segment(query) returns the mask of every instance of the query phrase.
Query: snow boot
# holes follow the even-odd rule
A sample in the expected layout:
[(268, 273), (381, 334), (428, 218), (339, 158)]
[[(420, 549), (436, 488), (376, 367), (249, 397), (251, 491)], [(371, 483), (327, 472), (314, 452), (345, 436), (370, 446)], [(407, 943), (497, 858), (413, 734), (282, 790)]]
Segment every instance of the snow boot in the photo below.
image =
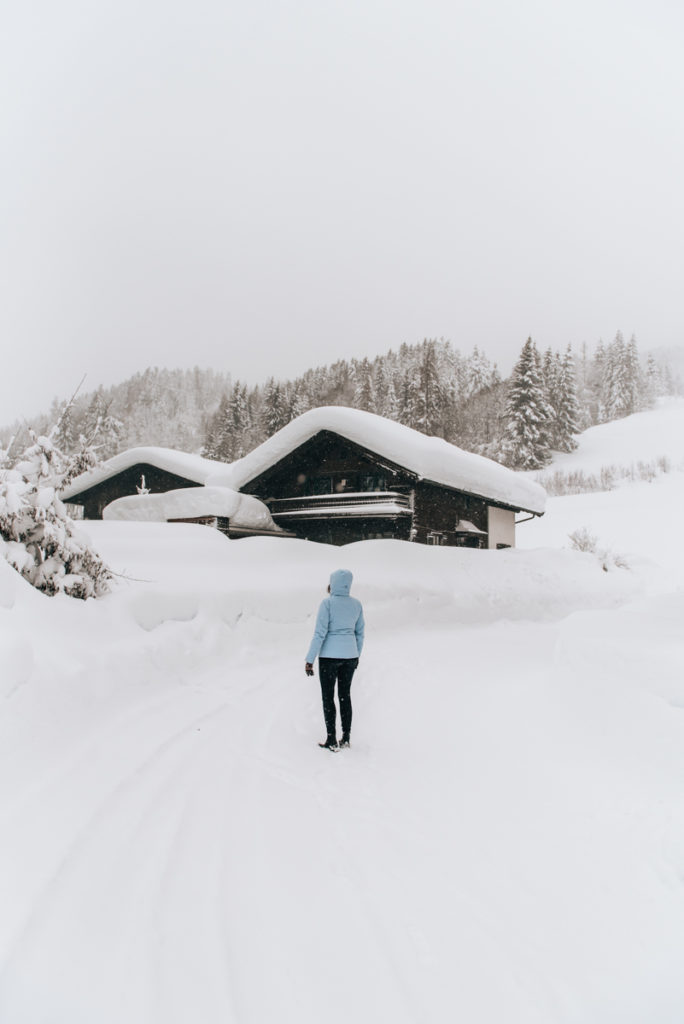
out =
[(350, 748), (350, 738), (349, 734), (343, 734), (339, 744), (339, 749)]
[(337, 751), (339, 749), (336, 738), (333, 734), (333, 736), (328, 735), (325, 742), (319, 743), (319, 747), (333, 751)]

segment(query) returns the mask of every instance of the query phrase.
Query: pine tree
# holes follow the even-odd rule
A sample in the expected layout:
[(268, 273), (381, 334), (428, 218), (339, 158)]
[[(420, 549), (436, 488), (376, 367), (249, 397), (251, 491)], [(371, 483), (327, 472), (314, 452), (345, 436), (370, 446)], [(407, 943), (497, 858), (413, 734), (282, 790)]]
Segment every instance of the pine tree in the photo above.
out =
[(603, 371), (601, 385), (601, 418), (606, 421), (624, 417), (634, 412), (639, 408), (640, 372), (635, 338), (631, 339), (629, 346), (625, 345), (624, 338), (619, 330), (614, 340), (607, 350), (603, 363)]
[(233, 388), (230, 407), (230, 420), (232, 420), (232, 439), (231, 456), (233, 460), (243, 457), (249, 448), (246, 439), (251, 424), (248, 413), (247, 388), (238, 379)]
[(65, 404), (65, 406), (58, 420), (54, 435), (54, 443), (62, 452), (67, 453), (73, 452), (76, 445), (77, 435), (74, 424), (74, 420), (72, 403)]
[(467, 396), (471, 397), (490, 386), (491, 382), (491, 370), (489, 362), (485, 355), (479, 351), (479, 347), (475, 346), (472, 354), (466, 363), (466, 388)]
[(112, 399), (106, 400), (102, 387), (93, 396), (87, 406), (82, 424), (82, 434), (90, 443), (97, 442), (97, 448), (99, 457), (104, 460), (113, 456), (120, 450), (123, 427), (122, 421), (111, 412)]
[(8, 561), (33, 586), (51, 596), (60, 593), (84, 599), (104, 595), (109, 589), (111, 574), (99, 556), (90, 547), (87, 538), (79, 533), (58, 496), (60, 490), (79, 474), (93, 468), (98, 463), (93, 447), (82, 447), (71, 455), (64, 454), (55, 444), (62, 425), (58, 423), (47, 436), (39, 436), (29, 430), (29, 444), (16, 461), (12, 462), (9, 449), (0, 452), (0, 537), (4, 540), (3, 553)]
[(546, 400), (541, 361), (538, 351), (531, 338), (528, 338), (513, 371), (509, 382), (506, 409), (508, 420), (504, 438), (502, 453), (508, 464), (517, 469), (535, 469), (544, 465), (550, 460), (549, 437), (549, 424), (554, 414)]
[(384, 415), (389, 419), (396, 422), (399, 422), (399, 398), (397, 392), (396, 375), (393, 369), (389, 369), (385, 401), (385, 410)]
[(628, 415), (639, 411), (642, 407), (642, 395), (645, 387), (641, 370), (636, 339), (633, 333), (626, 348), (625, 355), (625, 383), (626, 409)]
[(297, 418), (309, 409), (304, 385), (301, 378), (294, 381), (289, 396), (289, 421)]
[(266, 437), (270, 437), (285, 426), (289, 419), (289, 411), (287, 406), (286, 397), (280, 384), (271, 377), (267, 382), (264, 391), (261, 418), (261, 425)]
[(355, 375), (356, 383), (354, 395), (354, 407), (366, 411), (376, 411), (376, 399), (371, 365), (368, 359), (364, 358), (360, 363), (356, 364), (356, 370)]
[(660, 376), (657, 364), (652, 354), (649, 353), (646, 364), (646, 370), (644, 384), (644, 402), (646, 406), (650, 407), (654, 405), (656, 399), (660, 392)]
[(234, 425), (232, 411), (228, 396), (225, 392), (221, 397), (218, 408), (213, 418), (212, 425), (212, 435), (213, 443), (211, 453), (207, 452), (210, 457), (220, 461), (230, 462), (232, 460), (234, 443)]
[(416, 414), (415, 419), (418, 429), (429, 435), (436, 433), (441, 420), (443, 409), (443, 395), (437, 358), (436, 346), (433, 340), (426, 340), (423, 344), (418, 370), (418, 382), (416, 398)]
[(573, 359), (569, 345), (564, 356), (560, 361), (557, 380), (557, 393), (554, 422), (554, 448), (565, 453), (573, 450), (578, 446), (574, 435), (580, 432), (580, 419), (581, 413), (577, 393), (576, 377)]
[(378, 358), (375, 362), (373, 370), (373, 389), (375, 397), (375, 407), (373, 411), (387, 418), (391, 418), (388, 414), (388, 396), (391, 379), (386, 359)]
[(408, 366), (402, 377), (399, 405), (399, 422), (414, 429), (418, 429), (418, 421), (420, 402), (417, 376), (412, 366)]
[(559, 449), (559, 441), (558, 413), (561, 402), (560, 395), (561, 384), (560, 380), (561, 374), (560, 357), (548, 348), (544, 355), (542, 363), (542, 373), (545, 398), (553, 414), (549, 421), (548, 428), (548, 439), (551, 449)]

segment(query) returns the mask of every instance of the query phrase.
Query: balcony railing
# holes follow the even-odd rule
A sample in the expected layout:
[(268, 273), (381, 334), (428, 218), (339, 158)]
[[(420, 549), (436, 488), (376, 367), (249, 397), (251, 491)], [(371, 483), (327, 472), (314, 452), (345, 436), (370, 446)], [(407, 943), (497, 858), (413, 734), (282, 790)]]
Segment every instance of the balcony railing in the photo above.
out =
[(315, 495), (284, 499), (274, 499), (267, 502), (272, 516), (314, 516), (318, 513), (327, 516), (338, 514), (342, 515), (349, 514), (360, 515), (365, 514), (410, 514), (411, 508), (409, 496), (395, 491), (377, 492), (345, 492), (338, 494)]

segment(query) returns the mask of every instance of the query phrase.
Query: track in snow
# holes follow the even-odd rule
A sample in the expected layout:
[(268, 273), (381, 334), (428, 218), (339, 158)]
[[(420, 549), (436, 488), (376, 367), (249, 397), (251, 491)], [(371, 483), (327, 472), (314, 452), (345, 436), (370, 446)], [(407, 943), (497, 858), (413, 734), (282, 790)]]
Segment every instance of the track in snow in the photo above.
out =
[[(1, 930), (0, 1020), (18, 1024), (188, 1024), (343, 1021), (420, 1024), (449, 1018), (455, 1007), (473, 1024), (599, 1021), (628, 949), (641, 948), (634, 933), (614, 959), (603, 950), (605, 927), (592, 917), (613, 881), (611, 858), (619, 856), (616, 841), (599, 817), (608, 791), (620, 810), (621, 793), (583, 776), (573, 792), (574, 737), (566, 722), (564, 625), (502, 624), (493, 627), (443, 631), (377, 637), (354, 682), (355, 723), (352, 749), (333, 756), (315, 746), (323, 728), (316, 681), (305, 679), (294, 643), (275, 654), (266, 647), (222, 667), (219, 660), (167, 685), (161, 676), (145, 694), (124, 686), (107, 713), (75, 714), (53, 741), (46, 770), (0, 809), (4, 832), (2, 877), (14, 877)], [(573, 979), (600, 956), (602, 983), (573, 996)], [(645, 935), (663, 923), (636, 899), (623, 912), (627, 932), (636, 906)], [(569, 885), (557, 885), (558, 872), (565, 872)]]

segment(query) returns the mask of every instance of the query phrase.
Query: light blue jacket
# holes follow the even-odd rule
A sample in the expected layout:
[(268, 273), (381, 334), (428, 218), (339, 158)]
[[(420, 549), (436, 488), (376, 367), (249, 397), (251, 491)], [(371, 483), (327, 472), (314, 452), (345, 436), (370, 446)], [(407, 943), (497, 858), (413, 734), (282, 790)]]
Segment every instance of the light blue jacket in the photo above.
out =
[(353, 576), (349, 570), (337, 570), (330, 575), (330, 595), (321, 602), (318, 612), (314, 633), (306, 659), (311, 665), (317, 656), (327, 658), (356, 658), (360, 656), (364, 640), (364, 620), (361, 602), (349, 595)]

